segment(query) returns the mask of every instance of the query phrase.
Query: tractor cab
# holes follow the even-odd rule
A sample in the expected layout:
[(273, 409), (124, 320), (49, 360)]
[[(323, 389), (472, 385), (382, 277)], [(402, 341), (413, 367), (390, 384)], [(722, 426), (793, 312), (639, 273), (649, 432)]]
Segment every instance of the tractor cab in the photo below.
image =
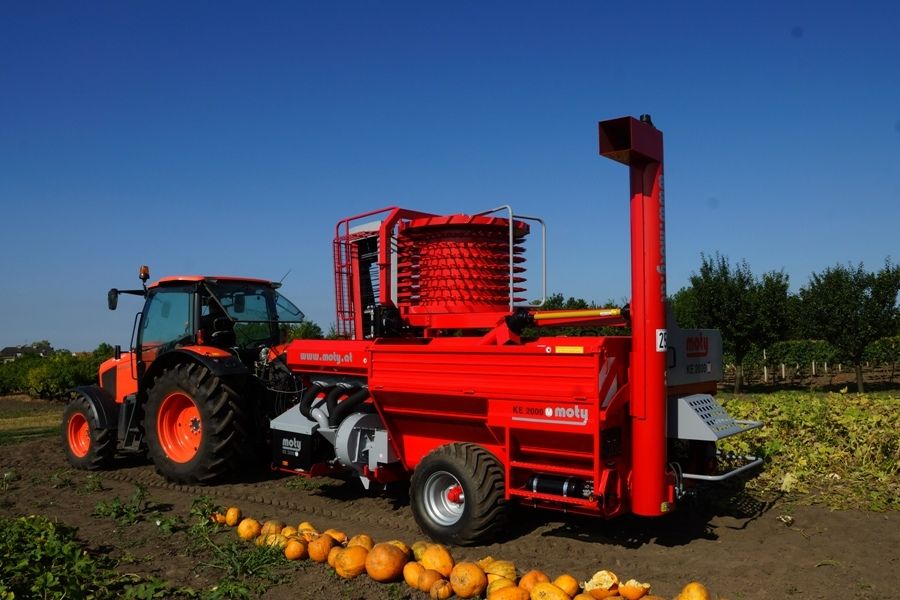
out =
[[(218, 478), (235, 466), (238, 456), (238, 432), (242, 444), (254, 442), (239, 425), (259, 413), (245, 398), (252, 397), (254, 364), (266, 353), (286, 340), (287, 326), (302, 322), (304, 314), (277, 291), (279, 283), (265, 280), (233, 277), (183, 276), (167, 277), (148, 285), (149, 269), (141, 267), (142, 289), (123, 290), (113, 289), (108, 292), (109, 309), (116, 309), (120, 294), (144, 296), (144, 307), (136, 316), (130, 352), (123, 352), (117, 347), (115, 356), (100, 365), (98, 385), (75, 388), (65, 419), (67, 456), (73, 465), (84, 468), (101, 467), (110, 463), (116, 450), (148, 451), (161, 473), (173, 480), (200, 482)], [(230, 443), (228, 460), (220, 460), (211, 453)]]

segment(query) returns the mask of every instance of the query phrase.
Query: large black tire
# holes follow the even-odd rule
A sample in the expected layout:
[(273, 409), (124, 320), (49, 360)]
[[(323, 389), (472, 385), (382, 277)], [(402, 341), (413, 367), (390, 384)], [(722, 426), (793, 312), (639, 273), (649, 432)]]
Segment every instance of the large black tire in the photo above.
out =
[(480, 446), (469, 443), (453, 443), (436, 448), (421, 461), (414, 471), (410, 486), (410, 500), (414, 518), (421, 529), (433, 539), (445, 543), (459, 545), (473, 545), (489, 541), (504, 527), (507, 518), (506, 501), (504, 497), (504, 477), (502, 465), (493, 455)]
[(112, 429), (101, 428), (98, 422), (96, 414), (89, 401), (86, 397), (80, 394), (74, 394), (68, 403), (63, 414), (63, 421), (61, 430), (62, 440), (68, 462), (77, 469), (90, 470), (97, 470), (109, 467), (115, 455), (116, 449), (116, 432)]
[(196, 363), (182, 363), (163, 371), (155, 380), (148, 393), (144, 424), (148, 452), (157, 472), (170, 481), (187, 484), (206, 484), (215, 483), (234, 473), (240, 463), (239, 452), (242, 440), (246, 438), (247, 423), (239, 395), (219, 377), (215, 376), (204, 366)]

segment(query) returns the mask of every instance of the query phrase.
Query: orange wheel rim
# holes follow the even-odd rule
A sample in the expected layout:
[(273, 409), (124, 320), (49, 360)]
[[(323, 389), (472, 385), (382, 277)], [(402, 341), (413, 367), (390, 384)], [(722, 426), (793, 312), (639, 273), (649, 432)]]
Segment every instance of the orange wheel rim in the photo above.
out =
[(85, 457), (89, 452), (91, 443), (90, 432), (90, 427), (87, 418), (81, 413), (76, 413), (71, 416), (67, 425), (67, 434), (68, 444), (72, 454), (79, 458)]
[(177, 463), (186, 463), (193, 459), (196, 455), (202, 439), (201, 417), (196, 404), (188, 395), (179, 392), (168, 395), (162, 402), (157, 418), (157, 433), (162, 448), (168, 458)]

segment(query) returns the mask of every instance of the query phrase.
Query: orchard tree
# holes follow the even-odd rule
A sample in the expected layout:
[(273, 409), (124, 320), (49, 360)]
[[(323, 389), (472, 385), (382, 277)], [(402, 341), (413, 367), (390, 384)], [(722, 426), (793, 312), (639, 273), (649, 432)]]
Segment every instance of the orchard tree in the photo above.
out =
[(900, 310), (897, 305), (900, 292), (900, 266), (892, 264), (888, 258), (882, 269), (875, 273), (866, 271), (862, 263), (854, 267), (839, 265), (811, 275), (808, 285), (800, 290), (801, 305), (805, 328), (808, 335), (826, 340), (835, 347), (840, 354), (855, 366), (858, 392), (864, 392), (862, 365), (867, 346), (881, 338), (896, 335), (900, 322)]
[(692, 274), (690, 278), (691, 287), (680, 290), (672, 298), (673, 309), (680, 324), (686, 327), (705, 327), (719, 329), (722, 335), (724, 350), (735, 355), (735, 393), (739, 393), (742, 385), (744, 359), (754, 345), (764, 348), (777, 341), (784, 339), (788, 324), (788, 276), (782, 271), (769, 272), (758, 278), (754, 276), (748, 263), (744, 261), (732, 266), (727, 258), (717, 253), (714, 258), (701, 254), (702, 262), (699, 273)]
[(312, 321), (305, 320), (300, 323), (291, 327), (290, 328), (288, 337), (290, 340), (297, 339), (323, 339), (324, 337), (323, 331), (319, 325)]

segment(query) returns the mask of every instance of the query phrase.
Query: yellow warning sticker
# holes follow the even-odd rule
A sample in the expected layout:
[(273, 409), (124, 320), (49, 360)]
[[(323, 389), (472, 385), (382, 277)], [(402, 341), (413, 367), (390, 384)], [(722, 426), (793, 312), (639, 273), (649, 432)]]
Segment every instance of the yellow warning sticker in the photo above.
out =
[(584, 354), (584, 346), (556, 346), (554, 351), (558, 354)]

